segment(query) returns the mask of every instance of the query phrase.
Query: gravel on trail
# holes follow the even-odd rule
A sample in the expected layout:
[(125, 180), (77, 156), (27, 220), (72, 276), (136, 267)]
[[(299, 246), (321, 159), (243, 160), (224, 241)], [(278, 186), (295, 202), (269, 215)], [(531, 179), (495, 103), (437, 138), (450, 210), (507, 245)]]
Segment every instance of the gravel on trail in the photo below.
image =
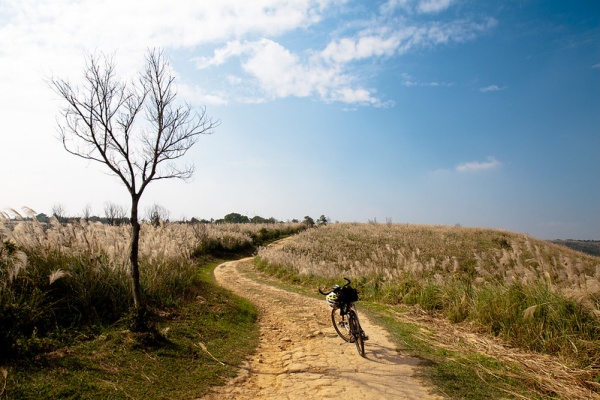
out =
[(358, 311), (361, 324), (369, 338), (365, 343), (365, 359), (359, 355), (354, 344), (344, 342), (336, 333), (331, 323), (331, 312), (325, 301), (294, 293), (269, 285), (263, 280), (252, 279), (253, 271), (252, 258), (220, 264), (214, 272), (217, 283), (252, 302), (259, 309), (260, 340), (257, 350), (240, 369), (239, 375), (224, 386), (215, 388), (213, 392), (203, 398), (208, 400), (219, 399), (318, 399), (338, 397), (346, 400), (381, 399), (439, 399), (444, 398), (433, 394), (434, 389), (428, 386), (415, 375), (419, 359), (402, 355), (388, 338), (386, 331), (370, 322), (366, 316), (360, 312), (360, 303), (358, 303)]

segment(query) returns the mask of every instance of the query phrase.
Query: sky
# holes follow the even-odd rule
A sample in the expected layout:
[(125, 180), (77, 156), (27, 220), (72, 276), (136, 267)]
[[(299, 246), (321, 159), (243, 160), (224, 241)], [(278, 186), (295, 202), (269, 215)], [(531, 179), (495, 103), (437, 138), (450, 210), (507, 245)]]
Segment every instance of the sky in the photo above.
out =
[(47, 82), (54, 77), (78, 83), (83, 75), (86, 55), (102, 53), (113, 56), (121, 78), (131, 80), (142, 67), (147, 49), (159, 48), (170, 61), (179, 98), (221, 123), (212, 135), (202, 135), (181, 162), (195, 165), (194, 179), (153, 181), (141, 198), (140, 212), (157, 203), (169, 211), (171, 219), (218, 219), (231, 212), (287, 220), (324, 215), (334, 221), (453, 225), (504, 229), (544, 239), (600, 240), (600, 2), (589, 0), (556, 1), (550, 0), (259, 0), (176, 0), (0, 0), (0, 210), (28, 208), (48, 214), (59, 204), (70, 216), (82, 215), (85, 207), (101, 217), (107, 201), (129, 208), (129, 192), (105, 166), (67, 154), (58, 138), (61, 101)]

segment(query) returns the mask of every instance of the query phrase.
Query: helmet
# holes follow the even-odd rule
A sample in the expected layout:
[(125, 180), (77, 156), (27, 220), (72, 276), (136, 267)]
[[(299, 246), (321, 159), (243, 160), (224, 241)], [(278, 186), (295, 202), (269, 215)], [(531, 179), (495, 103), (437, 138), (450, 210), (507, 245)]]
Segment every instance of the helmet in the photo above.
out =
[(326, 300), (329, 306), (333, 308), (337, 308), (339, 307), (338, 296), (335, 292), (331, 292), (326, 296)]

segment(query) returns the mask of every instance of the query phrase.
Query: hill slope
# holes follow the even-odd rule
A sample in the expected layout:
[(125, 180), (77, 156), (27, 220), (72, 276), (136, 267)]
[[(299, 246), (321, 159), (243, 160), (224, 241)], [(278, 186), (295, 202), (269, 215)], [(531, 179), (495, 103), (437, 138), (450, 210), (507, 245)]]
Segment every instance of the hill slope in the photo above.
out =
[(562, 356), (583, 367), (598, 365), (600, 360), (600, 258), (524, 235), (501, 230), (458, 227), (387, 224), (333, 224), (303, 232), (278, 249), (261, 249), (259, 255), (264, 270), (310, 286), (340, 283), (345, 275), (356, 283), (363, 299), (389, 304), (417, 305), (430, 313), (448, 318), (452, 322), (468, 322), (493, 335), (502, 337), (514, 345), (527, 350)]

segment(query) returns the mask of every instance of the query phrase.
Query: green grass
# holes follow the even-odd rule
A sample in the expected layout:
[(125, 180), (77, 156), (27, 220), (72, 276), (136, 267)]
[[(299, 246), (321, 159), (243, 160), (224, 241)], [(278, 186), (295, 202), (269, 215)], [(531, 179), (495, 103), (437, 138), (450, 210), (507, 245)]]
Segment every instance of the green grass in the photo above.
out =
[[(199, 297), (178, 307), (158, 310), (157, 335), (133, 333), (117, 325), (92, 334), (57, 338), (67, 341), (61, 346), (53, 342), (54, 351), (39, 354), (31, 358), (21, 358), (0, 366), (8, 372), (6, 389), (0, 398), (13, 399), (45, 398), (60, 399), (146, 399), (197, 398), (209, 392), (211, 386), (224, 384), (228, 378), (236, 375), (237, 367), (258, 343), (257, 313), (251, 304), (214, 285), (209, 277), (217, 262), (199, 269), (200, 279), (196, 288)], [(201, 349), (199, 343), (203, 344), (214, 357), (226, 365), (221, 364)]]
[(404, 322), (394, 309), (380, 304), (368, 303), (360, 303), (361, 308), (372, 320), (386, 329), (402, 354), (416, 357), (422, 360), (419, 370), (419, 375), (428, 380), (434, 385), (439, 393), (453, 399), (473, 399), (518, 398), (539, 399), (544, 398), (540, 394), (532, 393), (530, 388), (521, 380), (515, 378), (519, 373), (519, 367), (476, 352), (465, 349), (461, 351), (447, 349), (431, 340), (427, 331), (420, 326)]

